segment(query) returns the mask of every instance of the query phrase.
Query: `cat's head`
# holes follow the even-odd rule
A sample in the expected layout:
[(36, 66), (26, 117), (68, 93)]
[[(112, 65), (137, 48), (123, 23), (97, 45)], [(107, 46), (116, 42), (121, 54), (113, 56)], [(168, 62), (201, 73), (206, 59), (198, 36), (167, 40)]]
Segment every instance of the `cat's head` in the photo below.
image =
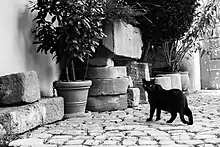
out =
[(149, 92), (153, 92), (156, 88), (157, 84), (155, 84), (155, 79), (151, 79), (153, 80), (148, 81), (144, 79), (142, 79), (143, 87), (145, 91)]

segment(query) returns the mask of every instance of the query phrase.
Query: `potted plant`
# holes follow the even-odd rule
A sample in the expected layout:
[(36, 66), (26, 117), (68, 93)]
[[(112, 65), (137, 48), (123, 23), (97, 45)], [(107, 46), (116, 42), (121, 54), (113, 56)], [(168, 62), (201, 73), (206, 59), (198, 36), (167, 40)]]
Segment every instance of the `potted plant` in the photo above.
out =
[(147, 53), (151, 52), (151, 55), (155, 53), (162, 52), (162, 55), (167, 66), (159, 69), (153, 69), (154, 73), (159, 73), (163, 72), (170, 73), (180, 72), (180, 66), (183, 60), (187, 60), (188, 56), (190, 59), (191, 52), (196, 51), (192, 49), (200, 49), (200, 43), (201, 39), (206, 38), (203, 36), (210, 36), (212, 31), (215, 27), (216, 21), (216, 12), (219, 1), (215, 0), (208, 1), (204, 3), (200, 3), (196, 0), (185, 0), (173, 1), (165, 0), (163, 1), (151, 1), (154, 5), (151, 7), (149, 7), (151, 11), (147, 15), (151, 22), (147, 21), (143, 21), (140, 25), (141, 30), (143, 35), (143, 39), (144, 45), (143, 52), (141, 60), (144, 61), (154, 62), (158, 57), (153, 55), (152, 60), (148, 60), (150, 54)]
[[(179, 39), (182, 38), (191, 26), (196, 9), (198, 5), (197, 0), (184, 0), (174, 1), (166, 0), (160, 1), (156, 0), (156, 1), (152, 0), (145, 2), (142, 0), (138, 0), (143, 3), (151, 3), (151, 7), (149, 7), (149, 11), (146, 15), (150, 20), (143, 20), (142, 18), (138, 18), (141, 22), (139, 26), (141, 30), (143, 43), (144, 43), (142, 55), (140, 62), (146, 62), (151, 63), (152, 67), (151, 71), (153, 76), (166, 76), (171, 77), (172, 88), (177, 88), (181, 89), (181, 77), (179, 73), (176, 73), (176, 69), (173, 68), (176, 63), (174, 60), (175, 57), (177, 44)], [(178, 60), (180, 59), (178, 56)]]
[(92, 83), (90, 80), (77, 80), (75, 70), (76, 62), (80, 61), (83, 62), (88, 59), (89, 56), (92, 56), (98, 46), (100, 41), (105, 35), (102, 28), (102, 21), (104, 16), (103, 7), (103, 0), (39, 0), (31, 3), (31, 12), (36, 11), (37, 12), (36, 16), (33, 21), (37, 24), (33, 31), (34, 37), (34, 44), (37, 44), (37, 52), (43, 52), (46, 54), (51, 54), (56, 60), (56, 62), (60, 64), (61, 72), (60, 80), (55, 82), (53, 86), (57, 91), (58, 95), (64, 97), (64, 110), (65, 116), (70, 116), (75, 113), (81, 112), (85, 112), (85, 108), (87, 100), (88, 90)]
[(190, 54), (198, 50), (202, 51), (201, 52), (201, 57), (206, 51), (207, 53), (207, 50), (201, 47), (201, 44), (202, 40), (211, 38), (213, 34), (213, 31), (216, 27), (217, 21), (219, 18), (217, 15), (217, 8), (219, 4), (219, 1), (215, 0), (211, 0), (204, 3), (201, 3), (193, 16), (193, 20), (191, 24), (189, 29), (185, 32), (183, 36), (174, 40), (170, 40), (163, 43), (164, 55), (166, 59), (168, 66), (168, 71), (174, 72), (178, 72), (181, 74), (181, 78), (182, 88), (186, 90), (187, 82), (189, 86), (189, 78), (185, 69), (183, 66), (183, 60), (189, 60), (188, 62), (192, 62), (188, 59), (193, 55)]

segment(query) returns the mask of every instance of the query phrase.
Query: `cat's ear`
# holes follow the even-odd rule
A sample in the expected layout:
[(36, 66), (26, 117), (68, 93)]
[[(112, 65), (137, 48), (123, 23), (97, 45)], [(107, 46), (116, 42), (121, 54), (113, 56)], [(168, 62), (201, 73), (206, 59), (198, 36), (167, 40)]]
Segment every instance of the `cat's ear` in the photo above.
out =
[(147, 81), (143, 78), (142, 77), (142, 82), (146, 82)]
[(155, 84), (155, 80), (157, 79), (153, 78), (151, 81)]

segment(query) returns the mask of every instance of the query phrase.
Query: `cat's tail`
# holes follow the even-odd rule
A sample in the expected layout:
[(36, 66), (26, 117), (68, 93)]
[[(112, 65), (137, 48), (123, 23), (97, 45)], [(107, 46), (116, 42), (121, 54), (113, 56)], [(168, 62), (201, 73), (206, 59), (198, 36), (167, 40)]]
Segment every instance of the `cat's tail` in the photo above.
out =
[(193, 118), (192, 111), (188, 108), (190, 107), (186, 107), (184, 110), (184, 113), (187, 117), (188, 115), (189, 124), (187, 125), (192, 125), (193, 123)]

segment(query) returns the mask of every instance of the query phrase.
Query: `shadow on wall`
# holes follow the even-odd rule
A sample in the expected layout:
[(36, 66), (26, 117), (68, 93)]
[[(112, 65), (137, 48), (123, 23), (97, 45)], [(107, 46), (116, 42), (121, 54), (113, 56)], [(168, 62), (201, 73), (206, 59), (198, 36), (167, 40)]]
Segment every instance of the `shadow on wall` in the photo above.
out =
[(19, 12), (17, 28), (18, 26), (18, 34), (17, 38), (18, 38), (17, 42), (20, 47), (24, 49), (24, 54), (25, 64), (26, 70), (34, 70), (37, 72), (39, 80), (41, 92), (42, 97), (43, 96), (52, 96), (52, 85), (53, 81), (57, 80), (59, 76), (58, 64), (57, 66), (54, 59), (54, 61), (52, 61), (51, 55), (46, 55), (43, 53), (37, 53), (36, 50), (36, 45), (32, 44), (33, 38), (33, 36), (31, 32), (35, 25), (32, 21), (33, 16), (28, 8), (25, 7), (24, 9), (20, 9)]

